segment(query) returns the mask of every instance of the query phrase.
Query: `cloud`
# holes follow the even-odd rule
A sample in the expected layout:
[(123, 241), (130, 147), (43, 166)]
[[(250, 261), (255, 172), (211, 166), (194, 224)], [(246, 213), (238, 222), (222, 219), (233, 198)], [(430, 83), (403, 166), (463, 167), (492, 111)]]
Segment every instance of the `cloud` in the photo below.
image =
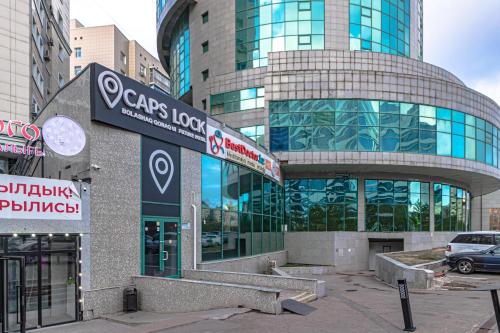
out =
[(495, 74), (487, 78), (480, 79), (473, 83), (470, 87), (484, 94), (493, 99), (496, 103), (500, 105), (500, 71)]
[(500, 30), (500, 21), (497, 16), (500, 11), (500, 0), (430, 0), (424, 2), (424, 60), (428, 62), (444, 68), (454, 73), (468, 85), (481, 80), (484, 76), (491, 77), (491, 73), (500, 72), (500, 63), (498, 59), (500, 52), (500, 34), (496, 33)]

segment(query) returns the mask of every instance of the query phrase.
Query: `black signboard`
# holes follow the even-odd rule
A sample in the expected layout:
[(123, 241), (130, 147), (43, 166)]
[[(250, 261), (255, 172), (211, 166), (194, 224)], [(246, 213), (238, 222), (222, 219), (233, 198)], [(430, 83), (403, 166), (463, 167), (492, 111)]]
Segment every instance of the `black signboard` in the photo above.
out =
[(179, 216), (180, 194), (180, 177), (181, 173), (180, 166), (180, 147), (156, 140), (148, 137), (142, 136), (141, 161), (142, 166), (141, 175), (142, 199), (143, 215), (162, 216)]
[(169, 96), (150, 88), (145, 85), (97, 64), (91, 64), (91, 97), (92, 101), (91, 110), (92, 120), (105, 123), (171, 143), (204, 153), (206, 152), (206, 114), (187, 105)]

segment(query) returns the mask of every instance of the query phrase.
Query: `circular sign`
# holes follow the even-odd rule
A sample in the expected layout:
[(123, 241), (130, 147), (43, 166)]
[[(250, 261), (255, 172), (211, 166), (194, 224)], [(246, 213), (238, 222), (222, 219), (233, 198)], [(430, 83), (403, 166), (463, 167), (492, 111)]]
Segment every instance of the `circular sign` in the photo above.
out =
[(59, 154), (65, 156), (74, 156), (80, 153), (86, 145), (86, 138), (85, 133), (81, 126), (76, 122), (69, 118), (64, 116), (55, 116), (50, 118), (43, 124), (42, 131), (44, 141), (50, 149)]

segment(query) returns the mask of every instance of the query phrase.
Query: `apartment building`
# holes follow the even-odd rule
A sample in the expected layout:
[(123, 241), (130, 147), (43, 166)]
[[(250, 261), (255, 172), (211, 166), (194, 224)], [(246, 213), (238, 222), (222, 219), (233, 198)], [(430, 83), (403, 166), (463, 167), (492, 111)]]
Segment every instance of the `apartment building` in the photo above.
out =
[(135, 40), (130, 40), (114, 25), (87, 27), (77, 20), (71, 20), (71, 47), (73, 51), (70, 62), (71, 72), (71, 78), (76, 76), (89, 64), (95, 62), (103, 65), (153, 88), (169, 94), (170, 92), (170, 81), (159, 60), (152, 55)]
[(36, 132), (28, 129), (23, 137), (22, 130), (40, 111), (55, 94), (69, 79), (69, 55), (71, 51), (69, 44), (69, 0), (18, 0), (0, 2), (0, 173), (8, 173), (14, 164), (15, 158), (21, 154), (27, 153), (21, 149), (25, 143), (26, 137), (36, 137)]

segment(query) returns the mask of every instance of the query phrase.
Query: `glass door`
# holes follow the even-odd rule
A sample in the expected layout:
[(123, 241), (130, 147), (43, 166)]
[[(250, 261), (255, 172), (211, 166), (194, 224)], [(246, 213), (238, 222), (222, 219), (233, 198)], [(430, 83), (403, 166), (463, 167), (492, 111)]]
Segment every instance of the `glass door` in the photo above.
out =
[(158, 219), (153, 219), (147, 218), (143, 220), (143, 274), (148, 276), (169, 277), (180, 277), (180, 230), (178, 220)]
[(0, 308), (1, 316), (1, 332), (25, 332), (26, 316), (25, 280), (25, 262), (24, 258), (10, 257), (0, 257), (0, 286), (1, 290), (0, 294), (1, 298), (1, 304)]

